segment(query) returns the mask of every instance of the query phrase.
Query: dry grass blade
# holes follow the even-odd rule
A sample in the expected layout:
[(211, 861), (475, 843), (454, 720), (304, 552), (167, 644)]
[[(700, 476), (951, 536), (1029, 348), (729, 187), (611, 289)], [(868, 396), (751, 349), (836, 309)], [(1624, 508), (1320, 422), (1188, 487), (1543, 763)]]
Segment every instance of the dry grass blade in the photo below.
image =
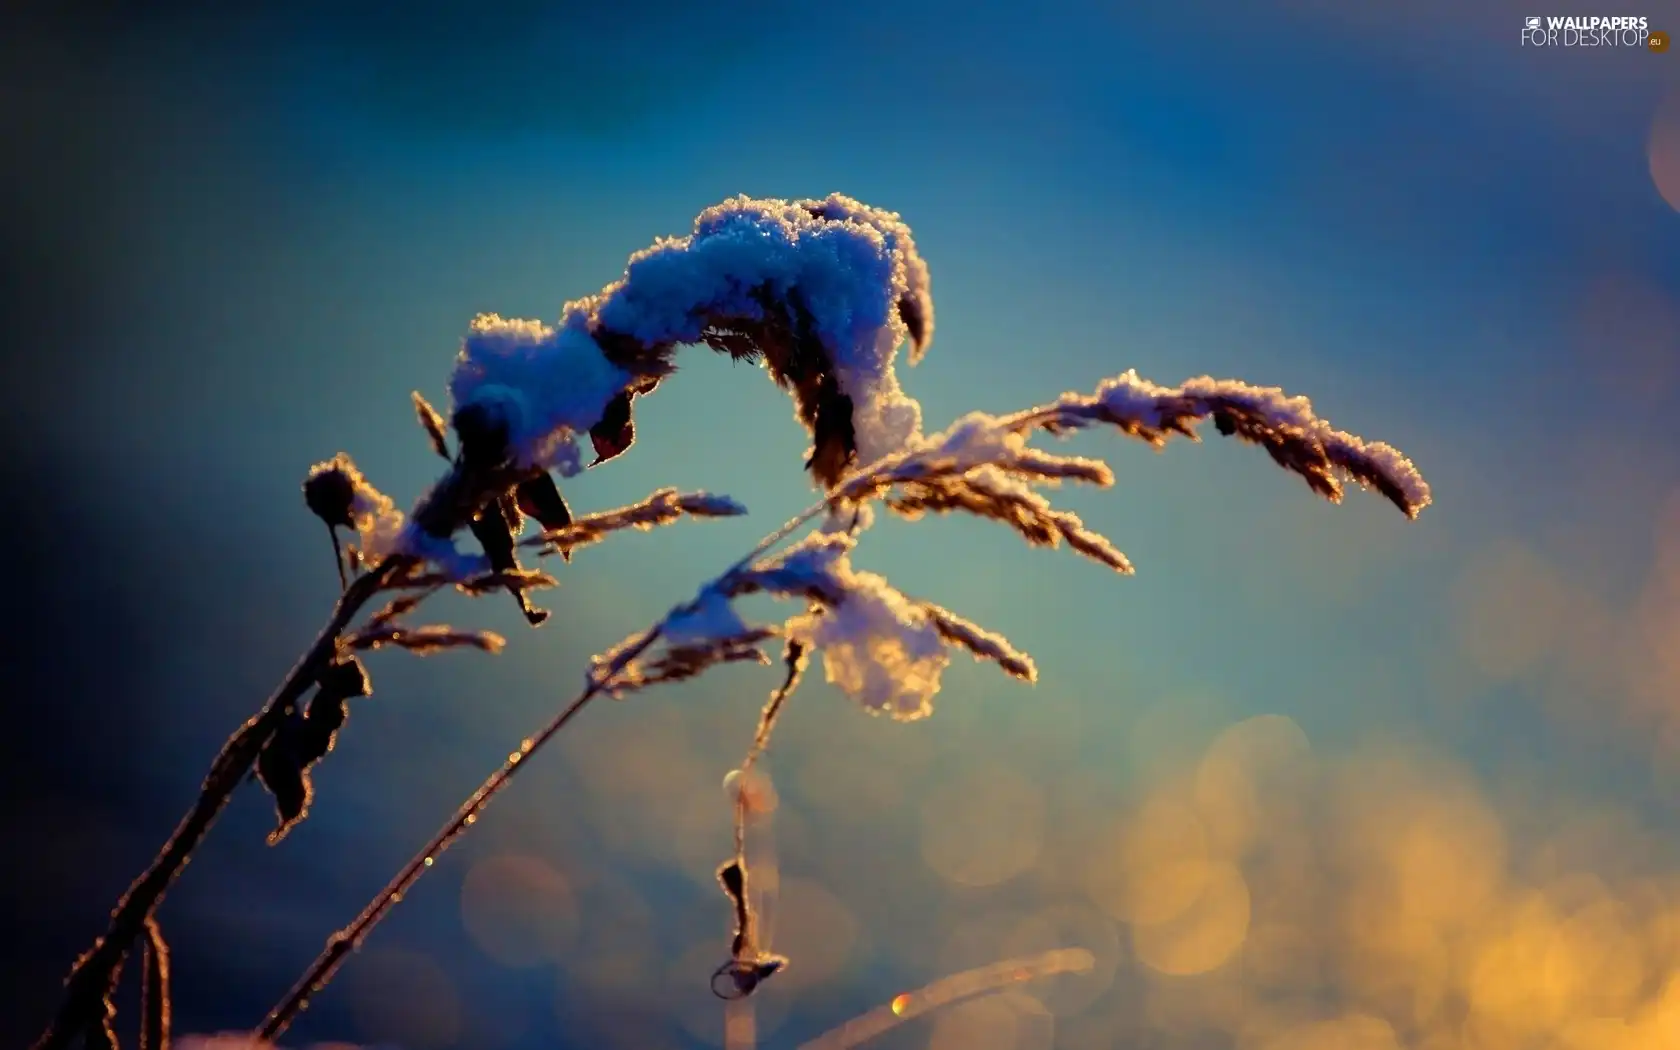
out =
[(745, 507), (728, 498), (702, 492), (682, 493), (674, 488), (665, 488), (656, 491), (638, 503), (581, 517), (563, 528), (546, 531), (533, 538), (522, 541), (523, 546), (567, 552), (598, 542), (611, 533), (631, 528), (645, 530), (673, 523), (684, 517), (716, 518), (738, 516), (746, 513)]
[(345, 644), (353, 650), (373, 650), (388, 646), (394, 646), (423, 656), (454, 649), (471, 648), (493, 654), (499, 653), (505, 646), (505, 639), (497, 633), (485, 630), (463, 630), (445, 625), (426, 625), (418, 627), (388, 626), (362, 630), (349, 637)]
[(1199, 441), (1194, 427), (1211, 418), (1218, 432), (1262, 447), (1279, 466), (1303, 478), (1315, 492), (1335, 503), (1343, 497), (1338, 472), (1379, 493), (1412, 519), (1433, 500), (1430, 489), (1414, 465), (1395, 448), (1383, 442), (1368, 442), (1318, 419), (1307, 398), (1287, 396), (1281, 389), (1203, 376), (1173, 388), (1156, 385), (1130, 371), (1104, 382), (1093, 395), (1067, 394), (1050, 405), (1017, 414), (1003, 421), (1015, 434), (1037, 429), (1059, 434), (1101, 422), (1158, 447), (1175, 434)]
[(1104, 488), (1111, 487), (1114, 482), (1113, 470), (1105, 462), (1092, 458), (1063, 456), (1028, 447), (1014, 452), (1006, 462), (998, 464), (998, 468), (1016, 477), (1052, 483), (1069, 480)]
[(1029, 682), (1037, 682), (1037, 668), (1029, 655), (1018, 650), (1002, 635), (988, 630), (936, 604), (924, 602), (919, 606), (928, 616), (943, 639), (947, 642), (969, 652), (978, 659), (995, 663), (1011, 676)]
[(458, 591), (471, 596), (480, 596), (501, 589), (523, 592), (533, 590), (553, 588), (560, 586), (555, 577), (539, 570), (521, 568), (492, 572), (476, 576), (456, 584)]
[(926, 513), (963, 512), (1007, 525), (1031, 545), (1053, 548), (1064, 542), (1072, 549), (1125, 575), (1135, 571), (1129, 560), (1107, 538), (1088, 528), (1077, 514), (1054, 508), (1042, 495), (990, 468), (980, 468), (963, 475), (946, 476), (903, 484), (900, 494), (888, 497), (884, 502), (895, 513), (912, 520)]
[(375, 629), (387, 627), (414, 610), (428, 597), (439, 588), (434, 587), (420, 594), (407, 595), (396, 598), (368, 618), (364, 629)]
[(504, 589), (533, 590), (559, 587), (559, 582), (554, 576), (540, 570), (519, 567), (514, 569), (489, 571), (463, 579), (441, 572), (418, 572), (393, 581), (386, 585), (387, 590), (435, 590), (452, 586), (465, 595), (476, 597)]
[(411, 395), (418, 419), (429, 440), (434, 451), (441, 457), (447, 460), (451, 458), (447, 440), (447, 425), (443, 416), (417, 391), (413, 391)]
[(1011, 985), (1067, 973), (1084, 973), (1095, 967), (1095, 957), (1087, 950), (1079, 948), (1051, 950), (1039, 955), (1006, 960), (943, 978), (915, 991), (901, 994), (886, 1004), (799, 1045), (798, 1050), (849, 1050), (879, 1036), (903, 1023), (944, 1006), (994, 992)]
[(762, 642), (776, 635), (776, 631), (766, 628), (732, 639), (723, 640), (715, 644), (675, 647), (669, 649), (659, 658), (643, 666), (631, 665), (614, 683), (619, 693), (649, 685), (671, 683), (696, 677), (708, 669), (722, 664), (747, 662), (767, 666), (772, 660), (759, 646)]

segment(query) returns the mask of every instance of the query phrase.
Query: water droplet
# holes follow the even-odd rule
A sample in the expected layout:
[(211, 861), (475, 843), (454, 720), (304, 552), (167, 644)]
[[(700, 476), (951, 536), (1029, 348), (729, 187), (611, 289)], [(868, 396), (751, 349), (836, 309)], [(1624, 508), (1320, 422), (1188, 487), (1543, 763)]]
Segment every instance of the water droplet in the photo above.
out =
[(433, 865), (434, 861), (433, 857), (429, 856), (423, 859), (424, 866), (429, 867)]
[(521, 742), (520, 748), (523, 753), (528, 753), (534, 748), (534, 740), (531, 738), (524, 738)]
[(519, 762), (523, 756), (521, 752), (516, 751), (509, 754), (508, 762), (511, 764), (515, 764)]
[(909, 994), (900, 994), (891, 1000), (890, 1007), (895, 1016), (904, 1016), (911, 1002)]
[(401, 903), (403, 896), (400, 892), (392, 894), (390, 899), (392, 904), (396, 904)]
[(470, 825), (476, 822), (477, 818), (477, 813), (469, 813), (465, 819), (465, 824)]

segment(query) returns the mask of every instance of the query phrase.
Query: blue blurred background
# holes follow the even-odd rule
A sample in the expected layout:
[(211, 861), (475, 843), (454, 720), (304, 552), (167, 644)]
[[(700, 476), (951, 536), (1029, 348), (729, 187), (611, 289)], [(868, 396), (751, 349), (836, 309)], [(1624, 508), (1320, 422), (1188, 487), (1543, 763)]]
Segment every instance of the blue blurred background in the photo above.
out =
[[(935, 427), (967, 410), (1020, 408), (1131, 367), (1163, 383), (1210, 372), (1305, 392), (1336, 425), (1401, 446), (1433, 482), (1438, 502), (1414, 525), (1364, 493), (1330, 508), (1247, 447), (1074, 442), (1116, 465), (1115, 489), (1059, 495), (1138, 562), (1129, 580), (970, 521), (886, 522), (867, 536), (860, 562), (1009, 636), (1042, 666), (1036, 689), (959, 665), (928, 722), (893, 726), (853, 710), (819, 678), (797, 696), (773, 749), (776, 942), (795, 962), (758, 1000), (760, 1045), (787, 1046), (949, 972), (1057, 944), (1088, 947), (1099, 966), (903, 1025), (878, 1045), (973, 1050), (1134, 1047), (1186, 1050), (1644, 1050), (1680, 1040), (1680, 328), (1680, 56), (1636, 49), (1522, 50), (1518, 5), (1375, 2), (675, 4), (638, 4), (196, 5), (20, 5), (0, 33), (0, 238), (4, 238), (9, 732), (0, 734), (2, 935), (13, 971), (0, 992), (0, 1040), (18, 1045), (47, 1020), (61, 975), (191, 799), (209, 759), (315, 632), (335, 591), (326, 543), (296, 489), (307, 466), (342, 449), (404, 503), (437, 472), (406, 398), (416, 388), (439, 402), (457, 339), (477, 311), (546, 318), (618, 275), (626, 256), (726, 196), (850, 196), (903, 213), (932, 268), (939, 327), (929, 358), (902, 378)], [(760, 375), (692, 349), (680, 375), (639, 407), (637, 448), (565, 486), (576, 509), (610, 508), (666, 484), (732, 494), (753, 516), (622, 537), (564, 566), (550, 625), (532, 633), (505, 600), (439, 603), (452, 620), (508, 634), (505, 656), (375, 657), (375, 687), (318, 773), (316, 812), (277, 849), (262, 844), (272, 814), (255, 790), (240, 796), (166, 905), (182, 1033), (249, 1027), (401, 861), (576, 684), (587, 657), (650, 621), (810, 498), (791, 404)], [(723, 1016), (704, 983), (726, 948), (728, 913), (710, 873), (730, 849), (723, 775), (743, 753), (774, 671), (730, 670), (589, 712), (432, 872), (295, 1029), (291, 1041), (485, 1048), (719, 1046)], [(1680, 5), (1654, 0), (1633, 13), (1680, 32)]]

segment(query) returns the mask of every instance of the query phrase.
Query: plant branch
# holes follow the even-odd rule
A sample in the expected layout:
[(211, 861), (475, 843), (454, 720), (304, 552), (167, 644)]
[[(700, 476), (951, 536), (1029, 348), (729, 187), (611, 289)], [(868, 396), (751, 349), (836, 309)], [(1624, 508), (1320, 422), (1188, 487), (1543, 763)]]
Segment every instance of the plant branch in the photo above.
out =
[(287, 713), (308, 690), (336, 654), (340, 635), (363, 607), (377, 595), (390, 576), (408, 564), (408, 557), (390, 558), (353, 580), (340, 596), (330, 619), (261, 709), (225, 743), (210, 768), (197, 799), (152, 862), (117, 903), (105, 931), (75, 963), (67, 979), (65, 995), (52, 1022), (34, 1044), (35, 1050), (65, 1050), (79, 1036), (102, 1023), (116, 978), (135, 940), (143, 934), (171, 884), (184, 868), (236, 790), (252, 770), (261, 751)]

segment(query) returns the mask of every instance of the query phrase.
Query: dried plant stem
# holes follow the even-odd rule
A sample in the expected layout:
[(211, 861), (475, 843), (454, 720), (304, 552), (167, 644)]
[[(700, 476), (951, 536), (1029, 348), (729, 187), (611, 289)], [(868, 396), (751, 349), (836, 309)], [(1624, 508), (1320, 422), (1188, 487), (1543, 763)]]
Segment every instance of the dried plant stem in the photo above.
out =
[(387, 580), (408, 563), (406, 557), (386, 560), (352, 581), (343, 591), (327, 624), (269, 698), (265, 706), (226, 742), (212, 764), (196, 801), (143, 874), (134, 882), (112, 911), (106, 932), (76, 962), (67, 979), (65, 993), (53, 1022), (34, 1044), (36, 1050), (62, 1050), (101, 1025), (116, 978), (135, 940), (144, 934), (164, 896), (235, 792), (252, 770), (260, 753), (290, 708), (305, 694), (336, 654), (339, 637), (362, 608), (378, 594)]
[[(349, 926), (331, 936), (322, 952), (252, 1036), (269, 1043), (284, 1033), (308, 1003), (308, 999), (329, 981), (370, 930), (384, 918), (438, 856), (475, 823), (481, 811), (505, 787), (531, 757), (564, 728), (588, 703), (609, 689), (612, 670), (591, 678), (589, 684), (536, 734), (525, 739), (500, 768), (488, 778), (414, 857), (408, 862)], [(618, 669), (645, 652), (660, 636), (657, 628), (648, 630), (620, 653), (615, 663)]]
[(145, 925), (147, 939), (145, 944), (142, 989), (140, 1050), (169, 1050), (171, 1035), (171, 999), (169, 949), (155, 918), (147, 918)]
[[(449, 848), (524, 765), (594, 699), (610, 689), (616, 675), (645, 652), (660, 638), (660, 628), (657, 624), (615, 652), (611, 663), (592, 674), (586, 687), (538, 732), (522, 741), (518, 749), (461, 806), (444, 826), (404, 865), (352, 923), (329, 938), (326, 947), (252, 1035), (269, 1043), (285, 1032), (308, 1003), (309, 998), (326, 985), (346, 959), (424, 873), (438, 855)], [(830, 506), (828, 498), (811, 505), (758, 543), (749, 553), (736, 561), (723, 575), (738, 572)]]
[(1060, 974), (1089, 972), (1095, 966), (1095, 957), (1086, 948), (1054, 949), (1038, 955), (1005, 960), (942, 978), (916, 991), (899, 995), (890, 1002), (855, 1018), (799, 1046), (797, 1050), (848, 1050), (881, 1035), (900, 1024), (941, 1007), (996, 992), (1011, 985)]

